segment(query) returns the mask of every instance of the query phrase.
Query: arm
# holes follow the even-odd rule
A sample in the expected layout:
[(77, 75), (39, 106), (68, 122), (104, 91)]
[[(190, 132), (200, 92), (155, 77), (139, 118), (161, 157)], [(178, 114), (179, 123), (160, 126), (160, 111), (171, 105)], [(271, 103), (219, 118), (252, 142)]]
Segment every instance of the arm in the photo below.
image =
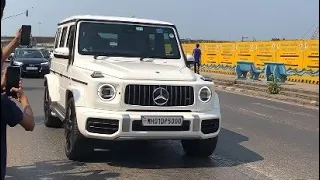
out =
[(2, 72), (3, 73), (1, 79), (1, 90), (4, 90), (6, 83), (7, 69), (6, 67)]
[(18, 38), (14, 38), (7, 46), (2, 49), (2, 61), (4, 61), (9, 57), (12, 52), (14, 52), (15, 48), (18, 47), (19, 43), (19, 39)]
[[(35, 126), (34, 119), (34, 117), (32, 109), (30, 105), (27, 97), (23, 92), (21, 88), (13, 88), (10, 90), (17, 93), (17, 100), (21, 103), (23, 111), (22, 113), (20, 109), (19, 110), (21, 115), (19, 115), (19, 113), (16, 109), (15, 111), (19, 116), (15, 119), (14, 120), (11, 125), (9, 124), (12, 127), (18, 124), (19, 124), (27, 131), (33, 131)], [(15, 104), (15, 103), (11, 101), (11, 102)], [(17, 107), (16, 104), (15, 106)]]
[(21, 28), (17, 31), (16, 36), (6, 47), (2, 48), (2, 56), (1, 58), (2, 62), (6, 60), (10, 55), (10, 54), (14, 52), (15, 48), (19, 46), (21, 35), (21, 31), (22, 29)]
[(23, 98), (21, 98), (21, 102), (23, 111), (23, 118), (21, 122), (20, 123), (21, 126), (27, 131), (33, 131), (35, 126), (34, 117), (32, 109), (30, 105), (29, 104), (28, 98), (26, 96)]

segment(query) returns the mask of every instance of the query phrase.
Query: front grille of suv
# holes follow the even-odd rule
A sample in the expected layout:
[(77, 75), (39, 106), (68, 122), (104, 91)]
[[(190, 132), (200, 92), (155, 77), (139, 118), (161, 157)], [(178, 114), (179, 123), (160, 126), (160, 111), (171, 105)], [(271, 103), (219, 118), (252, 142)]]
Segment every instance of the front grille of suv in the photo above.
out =
[[(180, 86), (160, 85), (127, 85), (125, 91), (125, 104), (131, 105), (146, 106), (167, 106), (165, 107), (172, 106), (189, 106), (194, 104), (194, 91), (193, 87), (189, 86)], [(158, 88), (162, 88), (166, 90), (168, 93), (168, 101), (164, 104), (158, 105), (154, 100), (154, 94), (153, 96), (154, 91), (158, 89)]]

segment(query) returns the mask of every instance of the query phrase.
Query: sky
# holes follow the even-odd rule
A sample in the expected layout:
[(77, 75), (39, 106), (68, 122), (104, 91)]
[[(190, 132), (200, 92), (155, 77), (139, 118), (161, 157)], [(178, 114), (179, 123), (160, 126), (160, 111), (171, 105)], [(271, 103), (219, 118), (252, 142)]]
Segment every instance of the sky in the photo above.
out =
[(4, 20), (1, 23), (1, 35), (14, 35), (17, 29), (23, 24), (32, 25), (32, 34), (35, 36), (54, 36), (57, 25), (60, 21), (70, 16), (77, 15), (95, 15), (118, 16), (155, 19), (174, 23), (177, 27), (181, 38), (223, 40), (240, 40), (242, 36), (246, 36), (250, 39), (265, 40), (269, 40), (274, 37), (292, 39), (310, 38), (318, 25), (319, 27), (319, 0), (213, 0), (153, 0), (7, 0), (7, 5), (4, 14), (5, 17), (23, 12), (29, 8), (29, 17), (21, 16)]

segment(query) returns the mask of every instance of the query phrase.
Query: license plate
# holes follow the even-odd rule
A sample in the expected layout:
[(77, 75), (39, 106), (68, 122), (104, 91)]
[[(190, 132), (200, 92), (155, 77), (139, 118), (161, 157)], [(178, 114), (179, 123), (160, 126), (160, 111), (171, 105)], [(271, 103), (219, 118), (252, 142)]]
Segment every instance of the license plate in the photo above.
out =
[(38, 67), (26, 67), (26, 70), (38, 70)]
[(183, 121), (183, 117), (181, 116), (142, 116), (142, 125), (145, 126), (182, 126)]

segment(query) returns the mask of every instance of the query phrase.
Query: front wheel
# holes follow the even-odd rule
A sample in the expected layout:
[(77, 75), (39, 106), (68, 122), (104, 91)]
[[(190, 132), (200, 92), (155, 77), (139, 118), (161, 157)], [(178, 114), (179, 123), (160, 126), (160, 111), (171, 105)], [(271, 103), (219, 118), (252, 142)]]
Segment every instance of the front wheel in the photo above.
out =
[(65, 136), (66, 140), (65, 145), (65, 152), (68, 159), (73, 160), (80, 160), (80, 159), (90, 155), (93, 151), (94, 150), (90, 143), (89, 144), (89, 140), (82, 135), (79, 130), (78, 127), (76, 114), (74, 100), (73, 98), (70, 98), (67, 105), (66, 115), (65, 122)]
[(185, 152), (187, 156), (200, 157), (207, 157), (211, 155), (214, 151), (216, 148), (218, 140), (218, 136), (213, 138), (201, 140), (181, 140), (182, 145)]

